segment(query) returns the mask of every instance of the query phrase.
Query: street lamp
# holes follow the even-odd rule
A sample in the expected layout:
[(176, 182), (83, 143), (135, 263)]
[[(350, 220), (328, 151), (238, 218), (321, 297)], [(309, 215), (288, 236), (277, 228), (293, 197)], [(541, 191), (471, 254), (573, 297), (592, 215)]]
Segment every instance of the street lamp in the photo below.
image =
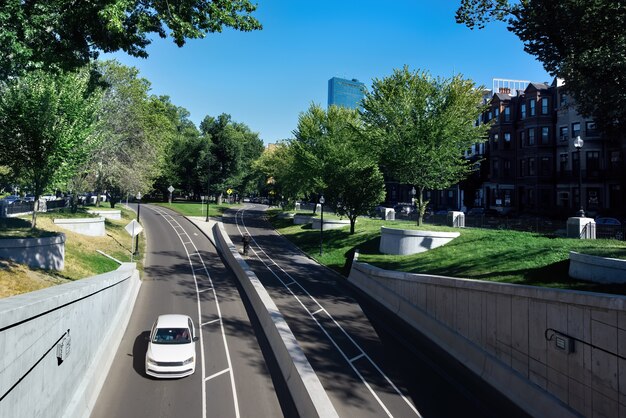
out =
[(583, 205), (582, 186), (582, 170), (581, 149), (583, 146), (584, 142), (579, 135), (574, 141), (574, 146), (577, 150), (578, 154), (578, 165), (579, 177), (578, 182), (579, 196), (580, 208), (577, 214), (578, 217), (585, 217)]
[(205, 222), (209, 222), (209, 206), (210, 192), (209, 187), (210, 189), (210, 171), (208, 171), (207, 178), (207, 209)]
[[(136, 196), (137, 202), (138, 200), (137, 213), (137, 217), (136, 219), (139, 224), (140, 218), (140, 214), (141, 196), (142, 198), (141, 192), (138, 192)], [(139, 234), (136, 235), (135, 251), (136, 255), (140, 254), (139, 253), (139, 249), (138, 251), (139, 245)]]
[(323, 250), (323, 205), (324, 207), (325, 199), (323, 195), (319, 197), (319, 202), (321, 206), (320, 211), (321, 220), (320, 225), (320, 249), (319, 254), (321, 257)]
[[(412, 203), (414, 211), (416, 211), (417, 208), (415, 199), (416, 191), (415, 187), (412, 187), (410, 193), (412, 197)], [(419, 216), (417, 216), (417, 222), (419, 222)]]

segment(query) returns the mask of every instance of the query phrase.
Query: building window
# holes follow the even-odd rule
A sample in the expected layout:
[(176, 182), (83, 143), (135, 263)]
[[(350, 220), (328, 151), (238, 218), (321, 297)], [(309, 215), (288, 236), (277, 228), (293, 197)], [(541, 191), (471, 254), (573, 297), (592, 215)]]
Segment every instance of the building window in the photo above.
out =
[(510, 107), (506, 106), (504, 109), (504, 121), (506, 122), (510, 122)]
[(542, 127), (541, 130), (541, 143), (542, 145), (546, 145), (549, 144), (549, 127)]
[(545, 156), (540, 158), (540, 172), (541, 176), (549, 176), (552, 174), (550, 157)]
[(497, 160), (493, 160), (492, 163), (492, 178), (498, 178), (499, 176), (499, 161)]
[(561, 126), (559, 129), (559, 140), (562, 141), (566, 141), (568, 140), (568, 136), (569, 128), (566, 126)]
[(503, 176), (506, 177), (510, 177), (511, 173), (511, 162), (508, 160), (507, 160), (503, 162)]
[(519, 147), (521, 148), (526, 145), (526, 132), (524, 131), (520, 131), (519, 136)]
[(528, 159), (528, 175), (531, 176), (535, 176), (536, 174), (536, 159), (533, 157), (532, 157)]
[(599, 174), (600, 164), (599, 151), (587, 151), (586, 154), (586, 167), (588, 175), (592, 176), (596, 176)]
[(534, 128), (530, 128), (529, 130), (528, 128), (528, 144), (526, 145), (533, 146), (535, 145), (535, 130)]
[(585, 123), (585, 130), (586, 128), (585, 135), (588, 136), (596, 136), (598, 133), (596, 126), (596, 123), (593, 121), (588, 121), (586, 122)]
[(543, 115), (547, 115), (549, 111), (548, 104), (548, 98), (542, 98), (541, 101), (541, 112)]
[(497, 119), (498, 118), (500, 114), (500, 110), (498, 106), (496, 109), (495, 107), (494, 113), (494, 117)]
[(567, 105), (567, 95), (565, 93), (561, 93), (560, 96), (560, 104), (562, 107)]
[(618, 173), (621, 167), (621, 158), (620, 151), (611, 151), (610, 156), (610, 163), (611, 171), (614, 173)]
[(535, 116), (536, 114), (536, 103), (535, 99), (531, 99), (529, 102), (530, 114), (530, 116)]
[(487, 115), (487, 121), (490, 121), (493, 117), (492, 111), (490, 110)]
[(579, 152), (575, 152), (573, 153), (572, 154), (572, 171), (574, 175), (575, 173), (577, 176), (580, 169)]
[(505, 132), (504, 135), (504, 149), (510, 149), (511, 147), (511, 133), (507, 132)]
[(499, 135), (498, 134), (494, 134), (492, 138), (492, 149), (494, 150), (498, 150)]
[(576, 123), (572, 123), (572, 138), (575, 138), (580, 135), (581, 128), (581, 124), (578, 122), (574, 122)]
[(520, 160), (520, 177), (524, 177), (528, 175), (527, 170), (527, 162), (525, 159), (521, 159), (523, 160)]
[(566, 170), (567, 172), (568, 164), (568, 154), (566, 153), (561, 153), (560, 156), (560, 164), (559, 171), (563, 174)]
[(521, 105), (521, 118), (524, 119), (526, 118), (526, 105), (527, 104), (523, 103)]

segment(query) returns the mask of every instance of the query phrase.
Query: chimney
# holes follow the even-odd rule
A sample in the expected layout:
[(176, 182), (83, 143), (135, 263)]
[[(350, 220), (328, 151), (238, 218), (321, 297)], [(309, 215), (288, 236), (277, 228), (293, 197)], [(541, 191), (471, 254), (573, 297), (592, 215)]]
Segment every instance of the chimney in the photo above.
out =
[(507, 87), (500, 87), (499, 89), (499, 93), (504, 94), (509, 94), (511, 93), (511, 89)]

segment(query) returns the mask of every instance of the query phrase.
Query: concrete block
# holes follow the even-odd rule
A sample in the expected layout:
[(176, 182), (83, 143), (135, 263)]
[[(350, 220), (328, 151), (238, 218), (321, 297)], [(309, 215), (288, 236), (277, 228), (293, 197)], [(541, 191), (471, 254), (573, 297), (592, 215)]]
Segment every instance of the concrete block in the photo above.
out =
[(431, 231), (409, 230), (393, 228), (388, 228), (383, 226), (381, 229), (381, 238), (379, 248), (380, 252), (385, 254), (400, 255), (409, 255), (424, 252), (446, 244), (460, 235), (458, 232), (437, 232)]
[(618, 385), (618, 367), (617, 358), (610, 354), (600, 350), (592, 348), (592, 386), (594, 390), (601, 393), (605, 397), (617, 401), (619, 388)]
[(626, 283), (626, 260), (612, 258), (608, 258), (579, 253), (571, 251), (570, 254), (569, 275), (573, 278), (600, 283)]
[(572, 217), (568, 219), (566, 224), (567, 236), (568, 238), (585, 239), (595, 239), (595, 222), (592, 218), (580, 217)]
[(105, 217), (99, 217), (97, 218), (70, 218), (54, 219), (53, 222), (60, 227), (77, 233), (82, 235), (91, 236), (106, 236), (105, 223)]
[(447, 214), (447, 226), (452, 227), (460, 228), (464, 228), (465, 226), (465, 215), (463, 212), (455, 211), (449, 211)]
[(0, 259), (9, 259), (21, 264), (25, 264), (31, 267), (52, 270), (64, 270), (65, 247), (66, 235), (62, 233), (55, 236), (38, 238), (20, 238), (0, 239)]

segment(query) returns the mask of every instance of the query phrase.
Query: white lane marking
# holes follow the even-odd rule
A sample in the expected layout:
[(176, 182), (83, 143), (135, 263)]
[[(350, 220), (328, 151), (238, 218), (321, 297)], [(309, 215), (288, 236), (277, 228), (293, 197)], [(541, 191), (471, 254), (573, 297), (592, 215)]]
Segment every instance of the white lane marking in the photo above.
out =
[(198, 293), (201, 293), (212, 290), (214, 289), (211, 287), (201, 290), (198, 290)]
[(358, 355), (349, 360), (351, 363), (365, 356), (364, 355), (363, 353), (362, 353)]
[(311, 315), (315, 315), (325, 310), (322, 308), (321, 308), (316, 311), (312, 313), (311, 314)]
[(218, 321), (220, 321), (219, 317), (218, 319), (216, 319), (203, 323), (202, 326), (204, 326), (209, 325)]
[[(200, 261), (213, 291), (213, 295), (217, 311), (217, 315), (220, 320), (220, 325), (222, 336), (228, 367), (225, 371), (229, 371), (234, 404), (235, 414), (236, 418), (240, 417), (237, 395), (232, 364), (224, 327), (222, 319), (221, 310), (215, 289), (210, 275), (202, 257), (200, 256)], [(178, 234), (180, 240), (187, 255), (190, 265), (195, 284), (198, 315), (198, 322), (200, 325), (202, 316), (201, 305), (199, 294), (198, 281), (187, 246), (183, 242), (181, 234)], [(200, 342), (202, 358), (202, 376), (206, 376), (203, 336), (200, 328)], [(157, 209), (148, 207), (155, 212), (162, 214), (164, 219), (170, 218), (172, 222), (176, 222), (176, 227), (184, 229), (173, 217), (169, 215), (161, 208)], [(202, 389), (202, 400), (203, 418), (206, 418), (206, 386), (203, 382)], [(199, 254), (198, 249), (192, 241), (191, 243), (196, 253)], [(170, 221), (167, 222), (174, 227)]]
[(226, 373), (230, 372), (230, 369), (228, 368), (226, 369), (225, 369), (212, 375), (205, 378), (204, 381), (205, 382)]
[[(259, 254), (252, 245), (249, 247), (260, 262), (279, 280), (298, 302), (323, 332), (358, 376), (369, 391), (389, 417), (393, 416), (386, 406), (363, 376), (357, 369), (336, 342), (314, 316), (299, 298), (271, 268), (269, 264), (259, 256)], [(331, 315), (327, 313), (328, 316), (333, 322), (360, 352), (360, 356), (365, 357), (369, 362), (379, 373), (417, 416), (422, 417), (415, 407), (404, 395), (391, 380), (367, 354), (361, 347), (344, 329)], [(296, 283), (303, 292), (323, 310), (323, 308), (315, 298), (293, 277), (274, 261), (256, 241), (245, 224), (243, 216), (244, 208), (237, 211), (235, 215), (235, 222), (238, 232), (242, 235), (244, 235), (239, 225), (237, 215), (241, 213), (240, 217), (244, 231), (252, 237), (251, 244), (257, 247), (262, 254), (270, 261), (272, 266), (275, 266), (287, 276), (291, 281)]]
[(293, 281), (284, 285), (287, 286), (287, 287), (297, 283), (298, 282)]

